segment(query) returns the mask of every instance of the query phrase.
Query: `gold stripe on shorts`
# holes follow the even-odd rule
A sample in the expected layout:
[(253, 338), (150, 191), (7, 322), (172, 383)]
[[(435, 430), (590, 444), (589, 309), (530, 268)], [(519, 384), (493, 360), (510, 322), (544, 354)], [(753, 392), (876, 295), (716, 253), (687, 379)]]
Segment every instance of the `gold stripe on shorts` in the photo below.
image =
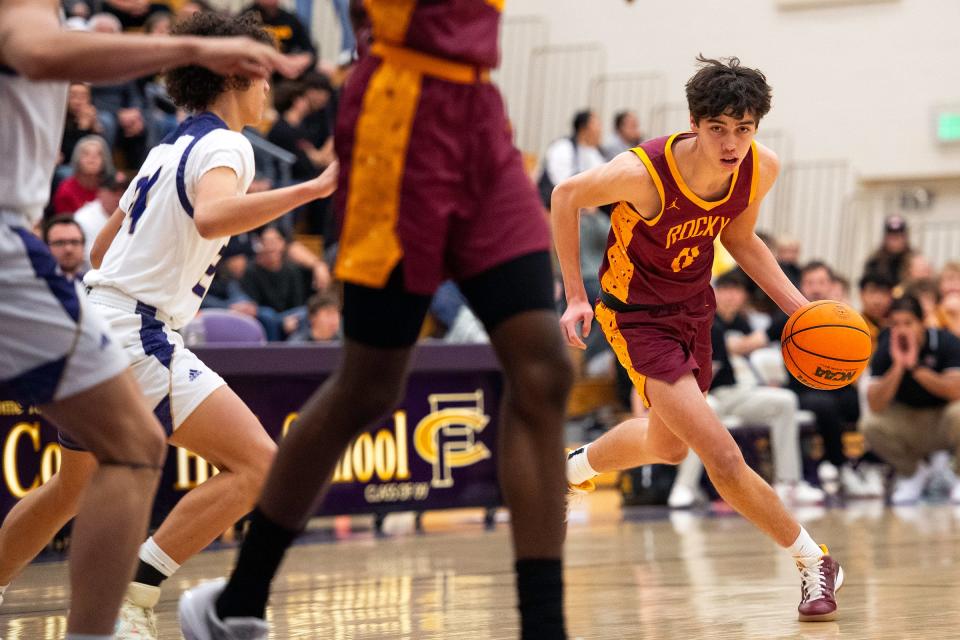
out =
[(645, 392), (646, 376), (636, 371), (630, 358), (626, 341), (618, 327), (615, 313), (602, 303), (598, 303), (595, 310), (595, 316), (601, 327), (609, 343), (617, 356), (619, 361), (627, 372), (645, 406), (649, 408), (650, 404)]

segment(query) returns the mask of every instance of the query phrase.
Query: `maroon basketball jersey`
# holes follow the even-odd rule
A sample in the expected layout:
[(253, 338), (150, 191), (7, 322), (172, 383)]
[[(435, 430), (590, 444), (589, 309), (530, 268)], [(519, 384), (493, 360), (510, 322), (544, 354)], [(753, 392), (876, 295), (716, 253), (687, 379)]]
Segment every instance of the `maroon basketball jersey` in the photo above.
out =
[(397, 46), (403, 46), (435, 56), (494, 69), (498, 63), (498, 33), (500, 17), (505, 0), (446, 0), (442, 2), (419, 0), (366, 0), (365, 8), (372, 25), (374, 40)]
[(671, 148), (677, 140), (696, 135), (692, 133), (680, 133), (647, 141), (632, 150), (644, 163), (660, 195), (661, 211), (648, 221), (628, 202), (620, 202), (613, 211), (605, 258), (600, 270), (602, 288), (620, 301), (632, 305), (651, 305), (676, 303), (691, 297), (710, 285), (714, 253), (714, 241), (721, 231), (755, 199), (759, 174), (756, 144), (752, 144), (750, 151), (733, 175), (729, 191), (723, 199), (711, 202), (705, 201), (692, 192), (680, 176)]

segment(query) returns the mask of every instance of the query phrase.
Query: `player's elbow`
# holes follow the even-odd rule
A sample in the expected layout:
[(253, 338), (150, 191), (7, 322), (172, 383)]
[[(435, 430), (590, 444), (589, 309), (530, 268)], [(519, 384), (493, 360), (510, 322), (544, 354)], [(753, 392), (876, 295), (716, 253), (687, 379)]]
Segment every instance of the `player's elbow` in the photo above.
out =
[(31, 81), (41, 81), (57, 79), (57, 66), (56, 61), (48, 52), (36, 47), (33, 47), (28, 50), (22, 51), (20, 56), (13, 57), (11, 66), (20, 74), (27, 79)]
[(196, 208), (194, 216), (194, 222), (198, 232), (201, 237), (208, 240), (218, 238), (224, 235), (221, 231), (215, 217), (211, 215), (204, 209)]
[(551, 211), (561, 211), (569, 207), (573, 194), (575, 189), (569, 180), (565, 180), (554, 186), (551, 196)]

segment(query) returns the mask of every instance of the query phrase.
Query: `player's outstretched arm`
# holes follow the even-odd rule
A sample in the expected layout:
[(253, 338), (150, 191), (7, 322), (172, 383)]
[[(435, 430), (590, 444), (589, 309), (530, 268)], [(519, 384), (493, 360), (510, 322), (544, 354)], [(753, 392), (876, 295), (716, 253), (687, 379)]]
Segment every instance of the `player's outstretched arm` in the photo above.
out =
[(125, 215), (124, 211), (118, 207), (98, 234), (91, 249), (90, 256), (90, 263), (93, 268), (99, 269), (102, 263), (103, 258), (120, 229)]
[(202, 176), (197, 185), (194, 207), (194, 221), (201, 236), (205, 238), (220, 238), (254, 230), (278, 218), (287, 212), (308, 202), (331, 195), (337, 186), (338, 163), (334, 162), (319, 176), (303, 183), (283, 188), (253, 194), (237, 195), (239, 178), (231, 168), (221, 167), (209, 171)]
[(758, 144), (760, 171), (758, 192), (753, 202), (722, 231), (721, 238), (723, 245), (744, 271), (788, 316), (808, 302), (783, 272), (772, 253), (754, 231), (762, 200), (772, 187), (779, 172), (779, 160), (774, 152)]
[[(567, 309), (561, 319), (561, 327), (569, 344), (582, 349), (586, 347), (579, 334), (588, 337), (593, 314), (593, 310), (584, 288), (580, 263), (579, 239), (579, 221), (580, 209), (630, 200), (641, 211), (654, 211), (660, 208), (659, 196), (649, 174), (639, 158), (633, 152), (625, 152), (604, 165), (579, 174), (563, 181), (555, 187), (551, 200), (551, 216), (554, 240), (561, 270), (567, 303)], [(578, 334), (578, 324), (582, 328)]]
[(31, 80), (70, 80), (113, 83), (139, 77), (168, 68), (192, 64), (202, 65), (221, 75), (239, 75), (264, 77), (274, 70), (291, 76), (290, 62), (275, 49), (247, 38), (206, 38), (177, 36), (161, 38), (143, 35), (89, 33), (63, 30), (57, 16), (59, 4), (54, 0), (0, 0), (0, 63), (7, 65)]

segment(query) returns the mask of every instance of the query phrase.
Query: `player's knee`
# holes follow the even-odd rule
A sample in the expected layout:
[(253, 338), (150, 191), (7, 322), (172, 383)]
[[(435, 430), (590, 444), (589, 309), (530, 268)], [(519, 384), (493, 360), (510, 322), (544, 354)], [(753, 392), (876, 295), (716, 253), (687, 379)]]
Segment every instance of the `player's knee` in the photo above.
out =
[(675, 465), (681, 464), (686, 458), (689, 452), (689, 447), (682, 443), (679, 443), (675, 446), (673, 446), (661, 452), (660, 457), (664, 464)]
[(167, 445), (166, 437), (160, 424), (155, 420), (143, 423), (132, 416), (123, 416), (114, 424), (114, 428), (110, 430), (108, 441), (101, 443), (97, 446), (90, 447), (92, 452), (98, 460), (121, 464), (127, 463), (142, 467), (161, 467), (165, 458)]
[(534, 410), (547, 408), (561, 411), (565, 409), (567, 398), (573, 383), (573, 370), (569, 360), (563, 353), (552, 356), (528, 360), (514, 367), (507, 375), (508, 390), (512, 402), (516, 405), (528, 407)]
[(745, 461), (741, 452), (735, 444), (731, 444), (718, 451), (713, 452), (709, 457), (709, 461), (705, 459), (704, 464), (712, 481), (716, 484), (724, 484), (735, 481), (746, 465)]
[(276, 444), (271, 440), (264, 438), (263, 440), (251, 445), (249, 455), (238, 472), (242, 483), (242, 490), (252, 506), (264, 486), (277, 450)]

